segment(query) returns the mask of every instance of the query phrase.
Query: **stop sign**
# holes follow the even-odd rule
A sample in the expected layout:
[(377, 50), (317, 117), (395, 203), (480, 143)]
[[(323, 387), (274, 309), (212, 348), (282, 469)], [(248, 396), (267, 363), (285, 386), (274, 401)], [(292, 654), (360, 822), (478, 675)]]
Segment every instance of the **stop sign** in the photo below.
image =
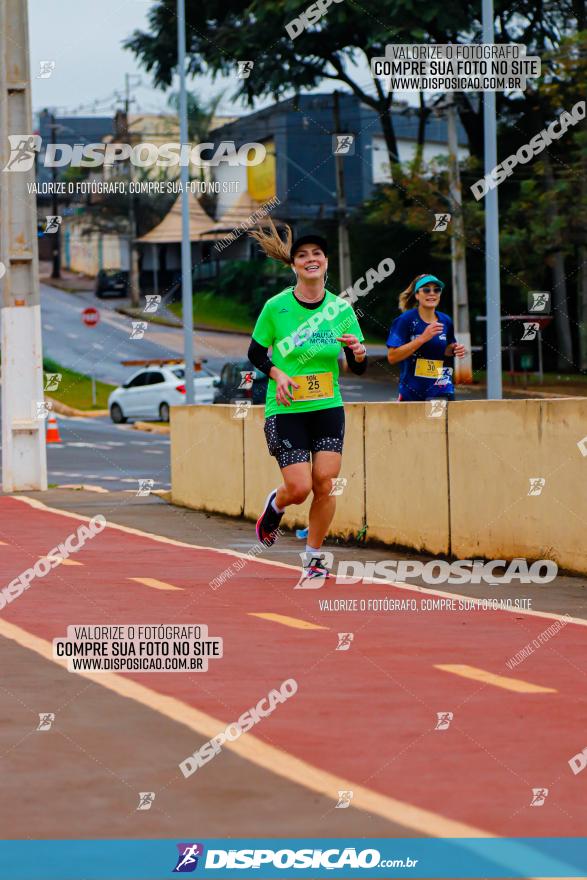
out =
[(99, 312), (96, 308), (92, 307), (85, 308), (82, 313), (82, 319), (84, 323), (88, 326), (95, 326), (99, 322), (100, 318)]

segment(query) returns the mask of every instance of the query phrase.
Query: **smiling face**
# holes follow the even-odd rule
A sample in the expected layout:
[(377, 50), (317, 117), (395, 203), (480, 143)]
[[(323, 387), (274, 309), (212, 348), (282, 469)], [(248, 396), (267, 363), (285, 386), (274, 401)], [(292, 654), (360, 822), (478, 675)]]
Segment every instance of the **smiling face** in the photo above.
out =
[(299, 280), (306, 281), (317, 279), (323, 281), (328, 267), (328, 260), (319, 245), (310, 243), (303, 245), (297, 250), (293, 259), (292, 266), (296, 272)]
[(442, 289), (436, 282), (428, 282), (415, 293), (415, 297), (419, 304), (420, 305), (426, 308), (435, 308), (439, 305)]

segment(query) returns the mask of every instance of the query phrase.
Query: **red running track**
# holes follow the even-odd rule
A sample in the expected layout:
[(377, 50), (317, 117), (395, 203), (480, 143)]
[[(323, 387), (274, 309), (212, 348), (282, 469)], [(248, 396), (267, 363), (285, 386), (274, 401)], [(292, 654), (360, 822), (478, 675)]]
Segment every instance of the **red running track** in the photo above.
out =
[[(210, 635), (224, 638), (224, 659), (211, 661), (206, 673), (135, 673), (127, 676), (159, 693), (172, 696), (228, 724), (289, 677), (298, 681), (298, 693), (252, 730), (255, 736), (317, 767), (385, 795), (501, 836), (569, 836), (585, 834), (587, 773), (574, 776), (567, 761), (587, 745), (586, 627), (572, 623), (511, 672), (505, 662), (554, 622), (546, 617), (497, 611), (393, 612), (321, 612), (319, 602), (327, 598), (422, 598), (422, 594), (393, 586), (329, 583), (321, 590), (293, 590), (299, 576), (291, 567), (251, 560), (215, 591), (208, 583), (235, 562), (235, 553), (175, 545), (109, 526), (73, 557), (81, 566), (56, 568), (0, 612), (0, 617), (45, 640), (64, 635), (69, 624), (178, 623), (208, 624)], [(1, 581), (4, 586), (71, 533), (85, 520), (35, 508), (12, 497), (0, 498)], [(466, 664), (495, 674), (555, 689), (556, 693), (516, 693), (436, 669), (436, 664)], [(299, 629), (249, 615), (269, 612), (312, 622), (328, 629)], [(135, 577), (154, 578), (181, 588), (177, 591), (161, 591), (127, 580)], [(543, 807), (530, 807), (532, 788), (546, 787), (551, 791)], [(350, 651), (335, 651), (338, 631), (355, 633)], [(434, 730), (437, 711), (455, 714), (448, 731)]]

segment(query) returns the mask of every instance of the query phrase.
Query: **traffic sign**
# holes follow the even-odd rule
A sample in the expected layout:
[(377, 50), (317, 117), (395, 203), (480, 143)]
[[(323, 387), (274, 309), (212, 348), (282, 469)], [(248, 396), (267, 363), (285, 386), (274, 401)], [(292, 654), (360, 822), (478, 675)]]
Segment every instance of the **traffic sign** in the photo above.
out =
[(85, 325), (90, 326), (95, 326), (99, 322), (100, 318), (100, 313), (96, 308), (92, 307), (88, 307), (82, 311), (82, 319)]

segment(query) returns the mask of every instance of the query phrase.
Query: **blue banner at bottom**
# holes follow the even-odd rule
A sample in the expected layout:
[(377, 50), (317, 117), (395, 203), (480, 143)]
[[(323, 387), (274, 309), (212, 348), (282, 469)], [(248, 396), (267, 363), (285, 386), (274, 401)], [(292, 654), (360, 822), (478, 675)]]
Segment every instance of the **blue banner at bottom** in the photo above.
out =
[(150, 840), (28, 840), (0, 842), (0, 880), (111, 880), (162, 880), (182, 874), (220, 878), (333, 878), (452, 878), (587, 878), (587, 838), (465, 838), (461, 839), (375, 838), (285, 839), (281, 838)]

